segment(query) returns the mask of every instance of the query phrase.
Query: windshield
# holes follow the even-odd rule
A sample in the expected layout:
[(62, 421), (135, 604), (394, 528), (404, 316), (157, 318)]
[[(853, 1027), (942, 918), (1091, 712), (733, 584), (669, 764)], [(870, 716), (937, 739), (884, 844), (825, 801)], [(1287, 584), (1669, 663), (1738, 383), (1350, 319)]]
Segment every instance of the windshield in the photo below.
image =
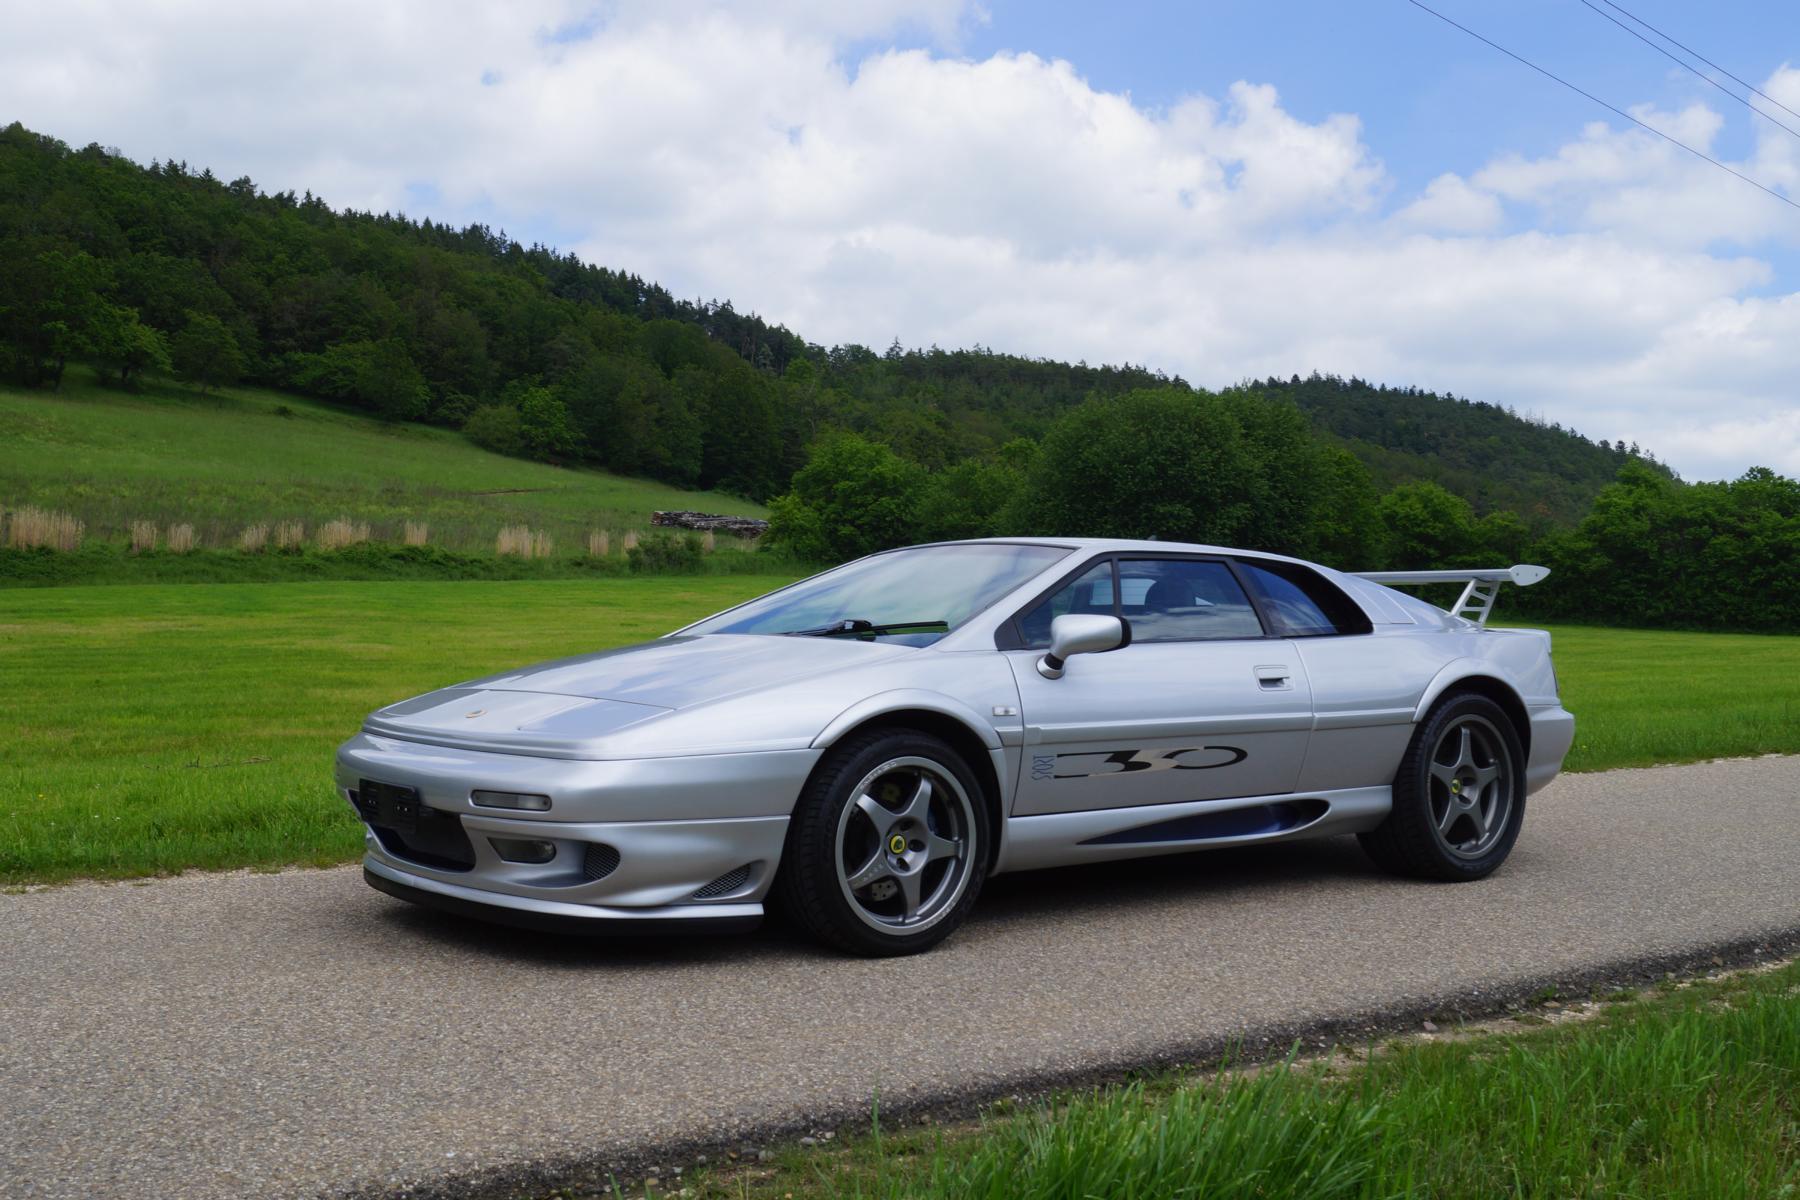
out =
[(905, 645), (929, 645), (1071, 552), (1070, 548), (1023, 544), (979, 543), (920, 547), (881, 554), (846, 565), (697, 624), (686, 633), (806, 634), (882, 640)]

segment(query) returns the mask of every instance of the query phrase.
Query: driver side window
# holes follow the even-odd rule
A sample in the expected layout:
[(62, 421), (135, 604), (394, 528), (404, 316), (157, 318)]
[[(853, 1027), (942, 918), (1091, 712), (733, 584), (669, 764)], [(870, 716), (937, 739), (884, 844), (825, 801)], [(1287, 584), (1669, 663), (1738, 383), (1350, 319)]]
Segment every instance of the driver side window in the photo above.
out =
[(1026, 646), (1035, 649), (1045, 649), (1050, 645), (1051, 625), (1055, 617), (1070, 613), (1112, 615), (1117, 611), (1114, 603), (1115, 587), (1114, 566), (1110, 560), (1098, 564), (1018, 618), (1018, 626)]

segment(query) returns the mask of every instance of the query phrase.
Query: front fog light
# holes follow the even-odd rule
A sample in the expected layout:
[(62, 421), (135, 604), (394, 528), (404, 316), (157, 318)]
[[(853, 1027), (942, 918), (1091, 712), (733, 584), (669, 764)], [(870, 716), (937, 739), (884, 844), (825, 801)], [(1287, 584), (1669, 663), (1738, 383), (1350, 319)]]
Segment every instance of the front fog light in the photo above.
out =
[(485, 807), (535, 811), (548, 811), (551, 806), (551, 798), (545, 795), (509, 793), (505, 792), (477, 790), (472, 793), (471, 799), (475, 805)]
[(555, 857), (556, 845), (551, 841), (532, 839), (490, 838), (490, 843), (501, 858), (509, 863), (536, 864), (547, 863)]

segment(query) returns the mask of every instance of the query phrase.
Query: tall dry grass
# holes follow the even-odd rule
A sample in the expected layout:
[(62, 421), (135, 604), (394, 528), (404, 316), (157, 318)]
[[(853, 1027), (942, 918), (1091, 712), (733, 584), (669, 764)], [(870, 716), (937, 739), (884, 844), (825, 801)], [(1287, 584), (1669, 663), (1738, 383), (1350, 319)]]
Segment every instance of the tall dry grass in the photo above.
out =
[(170, 526), (167, 533), (166, 546), (171, 553), (185, 554), (194, 550), (199, 543), (193, 525), (187, 522)]
[(503, 527), (499, 532), (496, 541), (496, 552), (502, 556), (510, 555), (527, 559), (544, 558), (550, 556), (554, 543), (548, 533), (532, 530), (525, 525)]
[(327, 523), (320, 528), (317, 537), (317, 544), (321, 550), (330, 551), (339, 550), (369, 540), (369, 525), (365, 522), (355, 522), (343, 517)]
[(283, 521), (276, 524), (273, 535), (276, 548), (282, 550), (298, 550), (304, 543), (307, 530), (303, 521)]
[(715, 551), (716, 547), (716, 539), (715, 532), (711, 530), (706, 530), (701, 537), (701, 548), (704, 553), (711, 553)]
[(424, 522), (406, 521), (404, 525), (404, 543), (409, 546), (423, 546), (428, 543), (429, 525)]
[(593, 557), (607, 557), (610, 553), (610, 535), (604, 530), (592, 530), (588, 535), (588, 554)]
[(158, 539), (158, 527), (154, 521), (133, 520), (130, 527), (130, 552), (135, 554), (153, 551), (156, 547)]
[(58, 551), (69, 552), (79, 548), (85, 529), (84, 524), (70, 513), (28, 507), (12, 511), (7, 522), (7, 546), (18, 549), (46, 548)]
[(268, 543), (270, 530), (266, 523), (257, 523), (245, 527), (240, 533), (237, 543), (239, 550), (248, 553), (261, 553)]
[(639, 534), (634, 530), (626, 532), (621, 541), (621, 551), (629, 551), (639, 545)]

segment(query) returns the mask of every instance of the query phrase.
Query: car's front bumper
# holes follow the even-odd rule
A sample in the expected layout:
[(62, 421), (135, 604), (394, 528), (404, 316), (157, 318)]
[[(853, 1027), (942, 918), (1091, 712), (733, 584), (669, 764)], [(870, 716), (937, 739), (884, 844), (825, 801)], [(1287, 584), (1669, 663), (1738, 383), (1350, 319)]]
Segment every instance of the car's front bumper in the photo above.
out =
[[(336, 773), (340, 793), (366, 825), (365, 875), (372, 886), (404, 899), (506, 922), (610, 932), (682, 928), (734, 928), (756, 923), (779, 861), (791, 809), (818, 754), (806, 751), (618, 761), (554, 760), (430, 745), (362, 733), (339, 748)], [(413, 791), (433, 836), (386, 824), (357, 801), (364, 780)], [(550, 811), (530, 812), (475, 806), (470, 794), (478, 789), (550, 795)], [(551, 852), (542, 862), (510, 861), (508, 842), (546, 843)]]
[(732, 932), (752, 929), (763, 919), (763, 905), (759, 902), (677, 905), (654, 908), (632, 908), (567, 903), (492, 892), (408, 874), (371, 858), (364, 861), (364, 879), (369, 885), (391, 896), (430, 908), (500, 924), (550, 932), (633, 936), (675, 932)]

